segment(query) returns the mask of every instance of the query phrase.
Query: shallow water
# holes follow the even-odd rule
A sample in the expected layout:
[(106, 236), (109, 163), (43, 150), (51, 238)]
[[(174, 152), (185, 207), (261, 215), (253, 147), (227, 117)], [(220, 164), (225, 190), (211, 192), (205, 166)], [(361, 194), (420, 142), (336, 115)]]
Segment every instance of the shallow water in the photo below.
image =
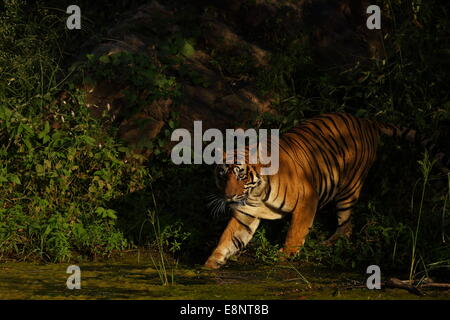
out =
[(401, 289), (368, 290), (365, 286), (366, 274), (345, 273), (312, 266), (285, 265), (267, 266), (244, 266), (234, 263), (219, 271), (214, 271), (180, 266), (167, 268), (170, 285), (163, 286), (158, 273), (149, 257), (126, 256), (103, 262), (86, 262), (77, 264), (81, 269), (81, 289), (69, 290), (66, 285), (67, 278), (71, 275), (65, 272), (70, 264), (42, 264), (23, 262), (9, 262), (0, 264), (0, 299), (221, 299), (374, 299), (450, 299), (450, 292), (446, 290), (425, 290), (425, 296), (420, 297)]

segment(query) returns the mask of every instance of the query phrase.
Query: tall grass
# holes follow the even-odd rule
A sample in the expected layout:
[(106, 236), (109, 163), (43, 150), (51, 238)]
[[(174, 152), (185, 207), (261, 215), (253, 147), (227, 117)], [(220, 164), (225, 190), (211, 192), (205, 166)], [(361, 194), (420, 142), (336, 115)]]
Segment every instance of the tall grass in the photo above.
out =
[[(422, 175), (422, 188), (419, 208), (415, 231), (411, 231), (412, 241), (412, 249), (410, 265), (409, 278), (410, 282), (414, 280), (418, 263), (417, 254), (417, 247), (419, 232), (420, 228), (426, 189), (429, 181), (430, 173), (435, 162), (435, 160), (431, 161), (427, 152), (425, 152), (423, 160), (418, 161)], [(412, 201), (412, 209), (413, 207), (414, 201)]]
[(158, 216), (154, 210), (147, 210), (148, 214), (149, 220), (152, 226), (155, 238), (155, 242), (158, 254), (157, 258), (155, 259), (151, 253), (150, 256), (152, 263), (158, 274), (162, 285), (168, 285), (174, 283), (174, 269), (172, 268), (170, 280), (169, 282), (169, 277), (168, 262), (164, 252), (163, 243), (161, 235), (161, 230)]
[(441, 222), (442, 224), (441, 239), (444, 244), (446, 242), (445, 237), (445, 232), (444, 228), (446, 223), (445, 218), (445, 217), (447, 210), (447, 204), (449, 200), (450, 202), (450, 173), (448, 173), (447, 176), (448, 188), (448, 192), (445, 198), (444, 203), (442, 214), (442, 220)]
[(151, 209), (147, 210), (149, 222), (151, 223), (155, 239), (155, 242), (158, 254), (157, 258), (154, 258), (152, 254), (150, 254), (151, 259), (154, 267), (157, 271), (162, 285), (167, 286), (165, 285), (174, 284), (174, 267), (171, 268), (170, 273), (170, 282), (169, 279), (169, 272), (168, 267), (169, 263), (164, 252), (164, 240), (162, 234), (158, 214), (156, 200), (152, 189), (152, 199), (154, 208), (152, 211)]
[(299, 276), (299, 280), (300, 279), (306, 284), (309, 289), (312, 289), (312, 287), (311, 283), (292, 263), (287, 260), (286, 260), (288, 263), (290, 268), (296, 272)]

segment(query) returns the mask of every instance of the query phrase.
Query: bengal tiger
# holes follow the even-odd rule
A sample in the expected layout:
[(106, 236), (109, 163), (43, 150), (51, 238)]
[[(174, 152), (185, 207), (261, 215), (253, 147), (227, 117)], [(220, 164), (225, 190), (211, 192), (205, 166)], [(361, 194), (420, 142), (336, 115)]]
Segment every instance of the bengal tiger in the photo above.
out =
[[(279, 219), (291, 214), (291, 220), (282, 251), (287, 258), (295, 255), (304, 243), (307, 235), (313, 224), (316, 211), (331, 201), (335, 202), (338, 224), (337, 230), (328, 241), (333, 242), (340, 236), (349, 236), (352, 230), (351, 217), (352, 211), (359, 198), (364, 181), (375, 159), (379, 139), (382, 134), (415, 142), (419, 142), (431, 152), (435, 147), (429, 139), (421, 139), (415, 131), (356, 117), (346, 113), (322, 114), (305, 122), (279, 137), (279, 171), (273, 175), (260, 175), (262, 165), (238, 164), (221, 164), (216, 167), (216, 183), (221, 193), (221, 201), (227, 204), (232, 211), (232, 215), (215, 249), (205, 263), (205, 267), (216, 269), (224, 265), (228, 258), (246, 246), (253, 236), (262, 219)], [(441, 164), (448, 160), (442, 152), (433, 152)], [(444, 165), (444, 172), (448, 172)]]

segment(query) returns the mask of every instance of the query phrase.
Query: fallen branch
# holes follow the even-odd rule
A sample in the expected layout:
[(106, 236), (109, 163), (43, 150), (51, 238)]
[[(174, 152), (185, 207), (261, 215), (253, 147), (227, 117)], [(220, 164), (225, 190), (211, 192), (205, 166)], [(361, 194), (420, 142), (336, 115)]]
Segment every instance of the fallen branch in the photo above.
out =
[(384, 282), (384, 286), (388, 288), (397, 288), (406, 290), (411, 293), (421, 296), (425, 295), (416, 287), (409, 283), (409, 281), (405, 282), (400, 280), (396, 278), (390, 278), (390, 279)]
[[(401, 280), (397, 278), (390, 278), (390, 279), (382, 283), (382, 287), (387, 288), (396, 288), (406, 290), (411, 293), (420, 296), (426, 295), (419, 289), (433, 288), (442, 289), (450, 289), (450, 283), (439, 283), (433, 282), (430, 278), (425, 282), (419, 283), (414, 286), (414, 283), (408, 280)], [(362, 288), (366, 288), (366, 285), (352, 285), (352, 286), (337, 288), (340, 290), (349, 290)], [(290, 280), (295, 280), (293, 279), (287, 279)]]
[(396, 278), (391, 278), (383, 284), (387, 287), (394, 288), (398, 288), (407, 290), (412, 293), (419, 295), (424, 295), (418, 288), (422, 289), (423, 288), (433, 288), (446, 289), (450, 289), (450, 283), (438, 283), (434, 282), (430, 279), (424, 282), (420, 283), (420, 282), (415, 285), (414, 285), (412, 281), (408, 280), (400, 280)]
[(425, 283), (419, 286), (422, 288), (426, 287), (437, 288), (441, 288), (450, 289), (450, 283), (437, 283), (431, 282), (433, 283)]

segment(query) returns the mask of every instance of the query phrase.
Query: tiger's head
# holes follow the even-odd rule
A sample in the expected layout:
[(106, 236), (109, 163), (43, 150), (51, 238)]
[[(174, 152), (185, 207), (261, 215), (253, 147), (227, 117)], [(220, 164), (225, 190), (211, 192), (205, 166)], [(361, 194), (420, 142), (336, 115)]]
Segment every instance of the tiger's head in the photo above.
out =
[(216, 167), (215, 172), (216, 184), (220, 192), (220, 196), (225, 202), (225, 203), (231, 207), (241, 206), (246, 205), (248, 201), (251, 201), (253, 197), (257, 197), (265, 184), (265, 179), (260, 174), (259, 166), (248, 164), (221, 164)]
[(254, 157), (258, 149), (253, 147), (248, 146), (243, 150), (238, 149), (233, 152), (223, 152), (223, 162), (215, 167), (215, 178), (216, 184), (219, 190), (219, 194), (211, 194), (208, 206), (213, 207), (212, 214), (215, 215), (221, 212), (225, 212), (226, 207), (234, 209), (244, 206), (250, 206), (255, 207), (259, 205), (268, 191), (269, 180), (269, 176), (265, 174), (265, 169), (272, 164), (261, 164), (258, 159)]

